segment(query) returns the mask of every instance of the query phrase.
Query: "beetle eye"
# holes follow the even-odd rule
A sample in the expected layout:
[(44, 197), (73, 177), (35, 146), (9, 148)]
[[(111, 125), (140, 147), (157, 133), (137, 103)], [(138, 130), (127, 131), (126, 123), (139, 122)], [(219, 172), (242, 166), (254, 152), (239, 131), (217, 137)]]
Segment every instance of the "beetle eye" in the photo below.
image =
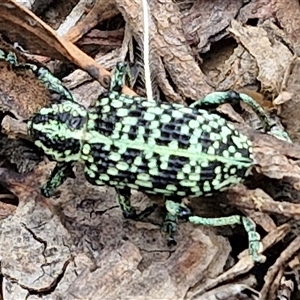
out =
[(82, 125), (83, 121), (84, 123), (84, 119), (85, 118), (81, 117), (77, 116), (79, 117), (74, 117), (70, 118), (68, 122), (68, 126), (72, 128), (73, 129), (80, 129)]

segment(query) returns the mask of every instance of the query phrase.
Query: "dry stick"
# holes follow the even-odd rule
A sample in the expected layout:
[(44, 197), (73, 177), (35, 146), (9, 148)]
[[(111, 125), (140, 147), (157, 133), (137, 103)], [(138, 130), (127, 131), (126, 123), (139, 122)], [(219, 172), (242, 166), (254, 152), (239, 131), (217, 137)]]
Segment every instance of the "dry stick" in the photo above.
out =
[(276, 300), (277, 298), (277, 293), (280, 286), (280, 283), (283, 277), (284, 273), (285, 266), (282, 266), (279, 270), (274, 280), (270, 286), (268, 293), (268, 300)]
[(270, 285), (274, 280), (281, 267), (286, 265), (287, 263), (298, 250), (299, 252), (300, 244), (300, 236), (298, 236), (291, 242), (287, 248), (283, 251), (274, 264), (268, 271), (264, 278), (265, 282), (265, 283), (260, 293), (260, 299), (268, 299), (265, 297), (267, 297), (269, 290)]
[(18, 198), (14, 195), (12, 194), (0, 194), (0, 199), (13, 199), (14, 200)]
[(149, 9), (147, 0), (142, 0), (142, 8), (143, 12), (142, 14), (143, 32), (144, 30), (143, 39), (143, 44), (144, 52), (143, 50), (144, 62), (145, 83), (147, 99), (153, 99), (152, 87), (151, 80), (150, 61), (149, 56), (150, 58), (150, 47), (149, 28), (150, 24), (149, 19)]

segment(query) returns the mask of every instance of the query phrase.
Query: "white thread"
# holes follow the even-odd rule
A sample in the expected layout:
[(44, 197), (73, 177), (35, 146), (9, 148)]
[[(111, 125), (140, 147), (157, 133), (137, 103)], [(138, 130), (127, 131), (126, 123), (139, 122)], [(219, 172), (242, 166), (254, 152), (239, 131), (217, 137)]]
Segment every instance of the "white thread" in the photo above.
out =
[(145, 83), (147, 99), (151, 100), (153, 99), (152, 86), (151, 81), (150, 60), (150, 46), (149, 29), (150, 25), (149, 20), (149, 9), (147, 0), (142, 0), (142, 4), (143, 12), (142, 16), (143, 28), (144, 33), (143, 36), (144, 63)]

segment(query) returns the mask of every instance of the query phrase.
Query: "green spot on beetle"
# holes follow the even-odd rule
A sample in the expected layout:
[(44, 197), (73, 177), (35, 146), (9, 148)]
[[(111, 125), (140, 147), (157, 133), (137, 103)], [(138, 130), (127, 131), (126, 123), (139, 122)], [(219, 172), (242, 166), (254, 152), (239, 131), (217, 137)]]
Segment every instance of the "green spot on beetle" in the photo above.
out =
[(120, 109), (118, 109), (117, 112), (117, 116), (120, 117), (124, 117), (128, 115), (128, 110), (124, 108)]
[(145, 112), (144, 115), (144, 119), (148, 121), (151, 121), (155, 119), (155, 115), (152, 113)]
[(122, 101), (114, 99), (114, 100), (111, 101), (111, 106), (115, 108), (121, 108), (123, 105)]
[(114, 176), (118, 175), (119, 172), (117, 168), (112, 167), (107, 169), (107, 174), (110, 175)]
[(88, 144), (84, 144), (83, 149), (82, 150), (83, 154), (88, 155), (89, 155), (89, 154), (91, 150), (91, 146)]
[(120, 161), (122, 162), (117, 162), (116, 167), (118, 170), (122, 170), (125, 171), (129, 169), (129, 165), (125, 162), (124, 162)]
[(177, 191), (177, 187), (176, 186), (172, 184), (168, 184), (166, 187), (167, 190), (170, 191)]
[(110, 179), (109, 175), (107, 174), (101, 174), (99, 177), (100, 180), (103, 181), (109, 181)]

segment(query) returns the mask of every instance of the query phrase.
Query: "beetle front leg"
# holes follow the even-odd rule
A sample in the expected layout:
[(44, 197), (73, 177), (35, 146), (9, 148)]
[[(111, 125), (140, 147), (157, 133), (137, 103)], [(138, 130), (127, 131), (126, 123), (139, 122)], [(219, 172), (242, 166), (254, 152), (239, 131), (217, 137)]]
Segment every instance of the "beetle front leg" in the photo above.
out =
[(17, 58), (16, 54), (12, 52), (9, 52), (7, 53), (2, 50), (0, 50), (0, 60), (4, 60), (11, 64), (11, 65), (16, 66), (19, 64)]
[(43, 196), (47, 197), (51, 197), (54, 193), (57, 188), (63, 183), (72, 172), (72, 168), (74, 167), (75, 163), (76, 162), (58, 162), (55, 167), (51, 174), (49, 179), (45, 185), (41, 188), (41, 192)]
[(74, 97), (58, 78), (55, 77), (47, 68), (43, 67), (39, 67), (36, 65), (29, 63), (20, 63), (18, 62), (16, 54), (12, 52), (7, 53), (2, 50), (0, 50), (0, 60), (4, 60), (6, 61), (15, 67), (22, 68), (30, 69), (36, 76), (39, 80), (49, 91), (57, 94), (61, 96), (62, 99), (67, 99), (73, 101), (74, 101)]
[(68, 89), (64, 86), (62, 82), (57, 78), (46, 68), (42, 67), (38, 67), (34, 65), (30, 64), (25, 64), (26, 67), (31, 69), (35, 74), (40, 81), (50, 92), (55, 93), (61, 96), (61, 99), (66, 99), (71, 101), (75, 101), (74, 97), (73, 96)]

